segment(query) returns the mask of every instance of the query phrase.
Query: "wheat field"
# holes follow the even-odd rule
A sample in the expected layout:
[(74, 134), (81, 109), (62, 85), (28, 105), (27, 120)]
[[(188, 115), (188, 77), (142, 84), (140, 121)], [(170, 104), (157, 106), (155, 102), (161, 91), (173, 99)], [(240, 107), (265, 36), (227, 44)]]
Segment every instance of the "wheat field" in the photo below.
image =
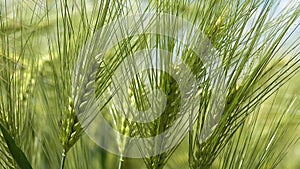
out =
[(172, 169), (252, 169), (256, 168), (269, 169), (277, 168), (295, 169), (300, 167), (300, 122), (300, 5), (300, 0), (209, 0), (99, 0), (0, 0), (0, 168), (19, 169), (41, 168), (50, 169)]

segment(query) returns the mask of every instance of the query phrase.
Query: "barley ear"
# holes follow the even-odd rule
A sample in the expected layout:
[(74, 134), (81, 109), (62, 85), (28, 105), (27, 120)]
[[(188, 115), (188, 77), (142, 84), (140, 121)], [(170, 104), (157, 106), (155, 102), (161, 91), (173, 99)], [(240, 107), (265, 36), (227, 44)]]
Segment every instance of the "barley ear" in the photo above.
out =
[(60, 140), (64, 150), (64, 153), (67, 153), (69, 150), (76, 142), (80, 137), (82, 134), (83, 130), (76, 115), (74, 107), (74, 102), (72, 98), (69, 98), (68, 108), (67, 109), (63, 114), (62, 124), (61, 131), (61, 136)]

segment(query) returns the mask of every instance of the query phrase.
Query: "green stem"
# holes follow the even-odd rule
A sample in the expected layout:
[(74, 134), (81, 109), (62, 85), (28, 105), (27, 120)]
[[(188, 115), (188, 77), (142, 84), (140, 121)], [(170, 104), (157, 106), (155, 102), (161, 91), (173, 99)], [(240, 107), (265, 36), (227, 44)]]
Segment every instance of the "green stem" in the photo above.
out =
[(122, 168), (122, 164), (124, 160), (123, 161), (123, 156), (121, 154), (119, 162), (118, 169), (121, 169)]
[(62, 155), (61, 163), (61, 167), (59, 168), (64, 169), (65, 161), (66, 157), (66, 153), (64, 148)]

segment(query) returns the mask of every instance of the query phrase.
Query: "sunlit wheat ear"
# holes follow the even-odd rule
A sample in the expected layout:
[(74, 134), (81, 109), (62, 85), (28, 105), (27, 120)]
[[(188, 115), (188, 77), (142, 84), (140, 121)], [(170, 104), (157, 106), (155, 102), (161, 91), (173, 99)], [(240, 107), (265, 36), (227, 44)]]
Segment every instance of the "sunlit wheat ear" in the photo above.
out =
[(67, 153), (70, 149), (76, 142), (80, 137), (82, 134), (83, 130), (76, 115), (74, 107), (74, 102), (72, 98), (69, 98), (68, 108), (67, 108), (63, 114), (61, 130), (61, 136), (60, 140), (64, 150), (64, 153)]
[[(72, 97), (69, 97), (69, 101), (67, 110), (63, 113), (62, 122), (62, 131), (61, 142), (66, 152), (72, 147), (81, 136), (84, 131), (88, 126), (89, 124), (98, 113), (97, 112), (95, 106), (92, 109), (90, 106), (91, 99), (95, 95), (95, 84), (97, 81), (97, 72), (99, 71), (100, 77), (103, 72), (103, 66), (95, 60), (88, 60), (84, 57), (85, 51), (80, 51), (82, 52), (78, 59), (81, 63), (84, 62), (88, 62), (89, 67), (85, 67), (81, 69), (78, 68), (79, 65), (76, 65), (74, 74), (73, 75)], [(92, 55), (94, 53), (88, 53)], [(89, 73), (83, 73), (87, 71)]]
[[(178, 114), (180, 110), (181, 95), (179, 87), (177, 83), (171, 76), (164, 72), (160, 72), (155, 75), (159, 77), (159, 81), (155, 83), (155, 80), (151, 82), (154, 88), (157, 88), (166, 95), (166, 103), (165, 108), (160, 116), (152, 122), (143, 124), (137, 124), (138, 128), (138, 133), (143, 137), (152, 137), (160, 135), (174, 125), (174, 121), (178, 118)], [(147, 152), (153, 153), (162, 151), (165, 147), (162, 146), (170, 146), (171, 142), (174, 141), (178, 144), (177, 141), (181, 141), (181, 138), (173, 138), (172, 134), (167, 134), (162, 138), (157, 140), (155, 139), (151, 140), (148, 142), (145, 141), (141, 146), (141, 152), (145, 157), (143, 158), (146, 165), (148, 169), (159, 169), (164, 168), (165, 164), (176, 148), (176, 146), (172, 148), (165, 152), (162, 152), (157, 155), (153, 156), (151, 154), (147, 154)], [(154, 85), (158, 82), (158, 86)], [(155, 113), (156, 110), (151, 110)], [(178, 128), (177, 128), (177, 130), (183, 130)], [(137, 103), (138, 105), (142, 103)], [(156, 111), (161, 111), (160, 109)]]

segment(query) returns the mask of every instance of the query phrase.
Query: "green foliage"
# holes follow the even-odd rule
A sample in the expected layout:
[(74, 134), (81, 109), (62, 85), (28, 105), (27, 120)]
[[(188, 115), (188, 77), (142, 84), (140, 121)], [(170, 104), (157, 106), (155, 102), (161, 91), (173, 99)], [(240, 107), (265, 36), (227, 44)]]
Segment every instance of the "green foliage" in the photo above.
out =
[[(299, 57), (300, 36), (294, 32), (300, 25), (295, 25), (300, 17), (300, 8), (297, 4), (286, 10), (279, 11), (280, 15), (274, 15), (274, 11), (279, 10), (279, 2), (275, 0), (237, 0), (231, 1), (219, 0), (203, 1), (177, 0), (173, 1), (155, 0), (142, 1), (138, 0), (106, 0), (96, 1), (92, 0), (18, 1), (14, 2), (6, 0), (0, 3), (0, 117), (2, 135), (0, 135), (0, 167), (5, 168), (129, 168), (142, 168), (155, 169), (184, 167), (193, 169), (200, 168), (277, 168), (289, 149), (296, 143), (299, 137), (296, 133), (299, 124), (293, 120), (299, 118), (296, 114), (299, 108), (294, 106), (297, 100), (276, 96), (273, 103), (270, 98), (300, 70)], [(160, 63), (167, 66), (168, 70), (175, 74), (180, 71), (179, 66), (184, 63), (188, 65), (198, 82), (196, 86), (200, 100), (196, 119), (185, 119), (185, 123), (195, 122), (188, 133), (188, 137), (179, 139), (178, 145), (161, 154), (153, 156), (146, 155), (143, 159), (132, 159), (116, 156), (97, 147), (93, 141), (84, 134), (85, 126), (81, 126), (77, 115), (84, 115), (88, 109), (87, 100), (93, 93), (98, 97), (108, 96), (113, 73), (127, 57), (140, 50), (150, 50), (155, 48), (163, 49), (173, 54), (177, 62), (182, 54), (182, 62), (173, 63), (172, 59), (165, 59)], [(95, 33), (104, 26), (124, 16), (147, 12), (166, 13), (185, 18), (208, 38), (222, 64), (225, 92), (225, 105), (221, 105), (223, 111), (219, 123), (206, 124), (206, 119), (218, 119), (212, 99), (220, 84), (211, 77), (204, 64), (189, 48), (203, 45), (193, 41), (188, 47), (174, 39), (160, 35), (144, 34), (130, 37), (120, 42), (106, 53), (97, 66), (90, 69), (95, 77), (77, 77), (85, 89), (72, 90), (72, 75), (82, 48)], [(147, 110), (151, 105), (148, 96), (151, 90), (158, 89), (166, 95), (166, 107), (160, 117), (149, 123), (139, 123), (125, 119), (110, 100), (104, 100), (103, 107), (99, 107), (103, 116), (111, 126), (126, 136), (147, 137), (158, 135), (173, 125), (180, 110), (180, 101), (182, 94), (176, 81), (169, 73), (147, 70), (134, 77), (128, 89), (129, 99), (122, 105), (131, 105), (138, 110)], [(145, 142), (141, 146), (153, 151), (158, 149), (153, 143)], [(125, 140), (120, 140), (118, 147), (125, 152), (128, 144)], [(207, 139), (201, 140), (203, 131), (212, 131)], [(87, 92), (96, 86), (95, 93)], [(270, 110), (265, 109), (265, 105), (270, 105)], [(167, 137), (163, 140), (173, 139)], [(182, 160), (182, 164), (176, 163)]]

